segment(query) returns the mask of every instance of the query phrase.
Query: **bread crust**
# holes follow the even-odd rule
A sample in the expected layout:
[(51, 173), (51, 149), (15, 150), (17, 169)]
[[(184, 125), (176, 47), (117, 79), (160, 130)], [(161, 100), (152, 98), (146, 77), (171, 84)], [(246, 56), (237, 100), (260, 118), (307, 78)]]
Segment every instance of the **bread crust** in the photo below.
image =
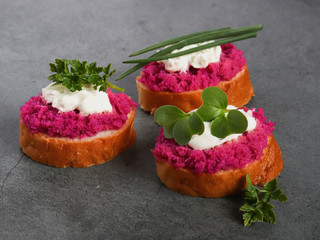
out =
[(81, 168), (103, 163), (112, 159), (120, 153), (126, 150), (134, 145), (136, 138), (136, 134), (133, 127), (134, 123), (135, 110), (133, 107), (125, 124), (118, 130), (113, 130), (101, 132), (94, 136), (81, 139), (74, 139), (51, 137), (47, 134), (39, 133), (32, 134), (23, 122), (20, 119), (20, 146), (23, 152), (32, 159), (43, 164), (61, 168), (70, 167)]
[(263, 151), (263, 156), (259, 159), (247, 165), (241, 169), (225, 170), (212, 174), (205, 173), (195, 174), (188, 170), (183, 168), (177, 169), (169, 164), (167, 160), (156, 158), (156, 163), (157, 173), (162, 183), (166, 185), (168, 188), (186, 195), (204, 197), (222, 197), (237, 194), (241, 192), (240, 190), (246, 188), (246, 175), (250, 173), (250, 178), (253, 184), (263, 186), (263, 184), (270, 181), (279, 175), (283, 167), (283, 162), (280, 148), (272, 134), (268, 138), (268, 146)]
[[(185, 112), (188, 112), (201, 106), (202, 102), (201, 94), (204, 89), (188, 91), (179, 93), (169, 92), (162, 92), (150, 90), (146, 87), (146, 85), (137, 80), (142, 76), (138, 76), (136, 79), (140, 107), (145, 111), (150, 111), (152, 116), (158, 107), (165, 105), (174, 105), (178, 107)], [(223, 81), (219, 82), (219, 84), (215, 86), (223, 90), (227, 95), (229, 104), (238, 107), (240, 107), (248, 103), (253, 96), (254, 96), (254, 92), (249, 73), (247, 65), (245, 65), (242, 70), (235, 77), (229, 81)]]

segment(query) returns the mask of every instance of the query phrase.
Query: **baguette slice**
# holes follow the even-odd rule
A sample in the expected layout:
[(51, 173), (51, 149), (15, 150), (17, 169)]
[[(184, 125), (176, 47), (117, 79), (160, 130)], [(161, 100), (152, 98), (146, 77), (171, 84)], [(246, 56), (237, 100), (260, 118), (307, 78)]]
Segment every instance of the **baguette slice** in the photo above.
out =
[(74, 139), (51, 137), (46, 134), (40, 133), (32, 134), (23, 122), (20, 120), (20, 145), (23, 152), (32, 159), (43, 164), (61, 168), (70, 167), (78, 168), (87, 167), (98, 164), (101, 164), (112, 159), (116, 156), (134, 145), (136, 138), (136, 134), (133, 127), (134, 123), (135, 110), (133, 107), (125, 124), (118, 130), (111, 130), (100, 132), (95, 136), (81, 139)]
[[(150, 90), (147, 87), (147, 86), (139, 81), (140, 77), (139, 75), (136, 79), (140, 107), (145, 111), (150, 111), (152, 116), (158, 107), (165, 105), (173, 105), (178, 107), (185, 112), (189, 112), (192, 110), (200, 107), (202, 103), (201, 93), (204, 89), (188, 91), (179, 93), (169, 92), (162, 92)], [(222, 81), (216, 86), (224, 91), (228, 95), (229, 104), (238, 107), (240, 107), (248, 103), (254, 95), (253, 87), (251, 82), (247, 65), (245, 65), (242, 70), (235, 77), (228, 81)]]
[(281, 151), (273, 135), (268, 136), (268, 146), (263, 150), (263, 154), (261, 158), (247, 165), (243, 169), (225, 170), (212, 174), (205, 173), (199, 174), (194, 174), (185, 168), (177, 169), (170, 165), (166, 159), (156, 159), (156, 163), (157, 173), (162, 183), (166, 185), (168, 188), (186, 195), (204, 197), (223, 197), (240, 193), (240, 190), (246, 188), (246, 174), (250, 174), (251, 184), (263, 186), (263, 184), (270, 181), (279, 175), (283, 167), (283, 163)]

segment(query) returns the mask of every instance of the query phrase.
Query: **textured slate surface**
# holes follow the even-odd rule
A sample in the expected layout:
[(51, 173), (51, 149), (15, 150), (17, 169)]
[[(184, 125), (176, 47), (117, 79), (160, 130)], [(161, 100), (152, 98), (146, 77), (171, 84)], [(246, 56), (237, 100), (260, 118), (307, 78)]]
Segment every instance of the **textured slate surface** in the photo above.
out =
[[(152, 1), (148, 0), (88, 1), (62, 1), (0, 0), (0, 6), (0, 206), (0, 239), (162, 239), (249, 239), (319, 239), (319, 159), (319, 78), (320, 0), (251, 1)], [(39, 164), (26, 157), (19, 148), (19, 109), (31, 96), (36, 95), (49, 83), (46, 79), (49, 73), (48, 63), (57, 58), (77, 58), (90, 61), (97, 61), (101, 66), (111, 61), (118, 70), (117, 76), (128, 68), (121, 63), (132, 52), (150, 44), (172, 37), (187, 33), (226, 26), (240, 27), (262, 23), (265, 27), (257, 38), (235, 44), (245, 52), (256, 96), (248, 107), (263, 107), (268, 118), (277, 123), (274, 134), (283, 152), (284, 167), (278, 183), (291, 200), (287, 203), (276, 203), (275, 208), (278, 220), (276, 225), (262, 223), (246, 228), (242, 226), (241, 215), (238, 210), (242, 203), (241, 197), (229, 197), (217, 199), (208, 199), (183, 196), (168, 189), (162, 185), (156, 175), (154, 160), (150, 151), (154, 144), (159, 128), (153, 121), (152, 117), (140, 110), (136, 113), (135, 126), (138, 137), (134, 147), (108, 163), (84, 169), (58, 169)], [(134, 74), (118, 82), (136, 102), (137, 96), (134, 80)]]

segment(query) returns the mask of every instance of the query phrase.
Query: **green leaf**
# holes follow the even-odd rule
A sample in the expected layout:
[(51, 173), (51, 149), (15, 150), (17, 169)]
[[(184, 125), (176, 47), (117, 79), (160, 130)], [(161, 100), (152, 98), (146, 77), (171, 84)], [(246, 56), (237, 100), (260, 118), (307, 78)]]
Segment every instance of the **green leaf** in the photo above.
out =
[(180, 145), (186, 145), (194, 134), (202, 134), (204, 130), (204, 125), (202, 120), (199, 115), (195, 112), (188, 114), (184, 112), (175, 106), (169, 105), (164, 106), (160, 107), (156, 110), (154, 118), (156, 122), (160, 125), (164, 126), (164, 136), (167, 138), (174, 138), (176, 142)]
[(89, 64), (87, 69), (88, 73), (88, 74), (92, 74), (96, 73), (96, 62), (91, 63)]
[(218, 116), (220, 117), (215, 118), (212, 122), (210, 127), (212, 135), (217, 137), (220, 138), (224, 138), (230, 134), (228, 119), (227, 118), (223, 116)]
[(244, 205), (240, 207), (240, 211), (254, 211), (255, 209), (251, 204), (245, 203)]
[(247, 128), (248, 123), (246, 117), (240, 111), (236, 110), (230, 110), (227, 116), (228, 117), (223, 116), (219, 116), (214, 119), (211, 124), (211, 134), (219, 138), (224, 138), (231, 134), (238, 133), (243, 133)]
[(255, 209), (254, 213), (253, 217), (254, 215), (254, 220), (257, 221), (262, 222), (263, 220), (263, 215), (262, 211), (258, 208), (256, 209)]
[(271, 193), (267, 192), (263, 195), (263, 197), (262, 201), (265, 202), (269, 202), (271, 198)]
[(173, 128), (173, 137), (176, 142), (180, 145), (186, 145), (194, 134), (202, 134), (204, 130), (204, 125), (200, 117), (195, 113), (192, 113), (188, 116), (184, 117), (177, 121)]
[(266, 190), (266, 191), (271, 193), (272, 192), (276, 191), (278, 187), (277, 180), (276, 178), (274, 179), (269, 182), (264, 184), (264, 190)]
[(228, 105), (228, 98), (226, 94), (220, 89), (216, 87), (209, 87), (205, 89), (204, 89), (202, 93), (202, 97), (203, 101), (204, 102), (219, 109), (226, 109)]
[(188, 123), (188, 118), (182, 118), (176, 123), (173, 129), (173, 136), (175, 141), (180, 145), (186, 145), (190, 140), (193, 133)]
[(253, 220), (253, 214), (255, 213), (251, 212), (247, 212), (249, 213), (245, 213), (243, 214), (244, 226), (250, 226), (252, 224)]
[(187, 114), (178, 108), (178, 107), (170, 105), (166, 105), (158, 108), (155, 113), (154, 118), (157, 123), (162, 126), (170, 126), (175, 123), (182, 118), (187, 116)]
[(202, 120), (199, 115), (195, 112), (193, 112), (187, 117), (188, 119), (188, 125), (190, 126), (190, 130), (191, 128), (193, 134), (197, 134), (201, 135), (204, 131), (204, 125)]
[(56, 78), (56, 74), (55, 74), (48, 76), (48, 80), (54, 81)]
[(105, 74), (109, 74), (111, 66), (111, 64), (108, 65), (108, 66), (103, 69), (103, 71)]
[(244, 195), (245, 202), (253, 206), (258, 204), (259, 203), (259, 199), (257, 190), (253, 187), (248, 187), (244, 194), (245, 196)]
[(248, 124), (248, 123), (247, 119), (243, 113), (237, 110), (230, 110), (228, 113), (227, 117), (230, 131), (228, 132), (233, 133), (242, 133), (246, 131)]
[(225, 110), (217, 108), (209, 104), (204, 102), (197, 111), (196, 111), (203, 121), (211, 121), (217, 117), (220, 116), (224, 116), (225, 112)]
[(282, 194), (282, 195), (278, 197), (278, 199), (281, 203), (282, 202), (288, 201), (288, 197), (284, 194)]
[(109, 75), (111, 77), (116, 71), (116, 67)]
[(52, 72), (56, 72), (57, 70), (56, 66), (52, 63), (49, 63), (51, 73)]
[(169, 125), (165, 127), (164, 128), (164, 134), (165, 138), (171, 139), (172, 137), (173, 139), (173, 129), (175, 125), (175, 123), (170, 125)]
[(273, 209), (273, 205), (269, 203), (265, 202), (265, 204), (264, 202), (260, 209), (263, 214), (263, 220), (269, 223), (274, 224), (276, 223), (276, 216), (273, 210), (271, 209)]
[(202, 119), (202, 120), (207, 121), (211, 121), (219, 116), (224, 116), (228, 103), (228, 99), (226, 94), (220, 89), (216, 87), (209, 87), (205, 89), (204, 89), (202, 93), (203, 104), (201, 106), (197, 111), (197, 112)]

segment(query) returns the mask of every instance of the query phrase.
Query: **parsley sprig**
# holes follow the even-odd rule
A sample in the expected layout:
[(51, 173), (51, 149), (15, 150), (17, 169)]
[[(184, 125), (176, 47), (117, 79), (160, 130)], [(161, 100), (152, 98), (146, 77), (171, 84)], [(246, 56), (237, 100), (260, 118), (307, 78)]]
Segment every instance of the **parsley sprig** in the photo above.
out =
[[(176, 106), (168, 105), (163, 106), (157, 109), (155, 113), (155, 121), (160, 125), (164, 127), (164, 136), (167, 138), (173, 138), (180, 145), (186, 145), (194, 134), (202, 135), (204, 129), (204, 125), (203, 121), (211, 122), (211, 134), (219, 138), (224, 138), (229, 135), (235, 133), (243, 133), (247, 128), (248, 124), (247, 119), (244, 114), (237, 110), (227, 110), (228, 102), (228, 97), (222, 90), (216, 87), (210, 87), (203, 90), (202, 94), (203, 104), (196, 112), (185, 113)], [(225, 116), (226, 112), (228, 116)]]
[(288, 201), (287, 197), (282, 190), (278, 189), (278, 184), (276, 178), (265, 184), (264, 185), (264, 189), (260, 189), (252, 185), (249, 174), (247, 174), (246, 179), (247, 183), (248, 183), (247, 187), (244, 191), (244, 198), (245, 202), (243, 206), (241, 206), (240, 211), (246, 212), (243, 215), (244, 225), (249, 226), (256, 221), (261, 222), (263, 221), (274, 224), (276, 223), (276, 216), (273, 210), (273, 205), (269, 203), (271, 199), (280, 201), (281, 202)]
[(49, 76), (48, 79), (57, 84), (61, 84), (66, 87), (72, 92), (79, 91), (81, 90), (83, 85), (92, 84), (94, 89), (99, 89), (101, 91), (105, 92), (107, 89), (109, 87), (122, 92), (125, 90), (120, 88), (115, 85), (110, 83), (107, 79), (115, 73), (116, 69), (114, 69), (110, 72), (111, 67), (111, 63), (106, 67), (97, 67), (96, 62), (92, 62), (88, 66), (87, 61), (72, 60), (62, 59), (55, 59), (55, 63), (49, 63), (51, 72), (54, 72), (55, 74)]

